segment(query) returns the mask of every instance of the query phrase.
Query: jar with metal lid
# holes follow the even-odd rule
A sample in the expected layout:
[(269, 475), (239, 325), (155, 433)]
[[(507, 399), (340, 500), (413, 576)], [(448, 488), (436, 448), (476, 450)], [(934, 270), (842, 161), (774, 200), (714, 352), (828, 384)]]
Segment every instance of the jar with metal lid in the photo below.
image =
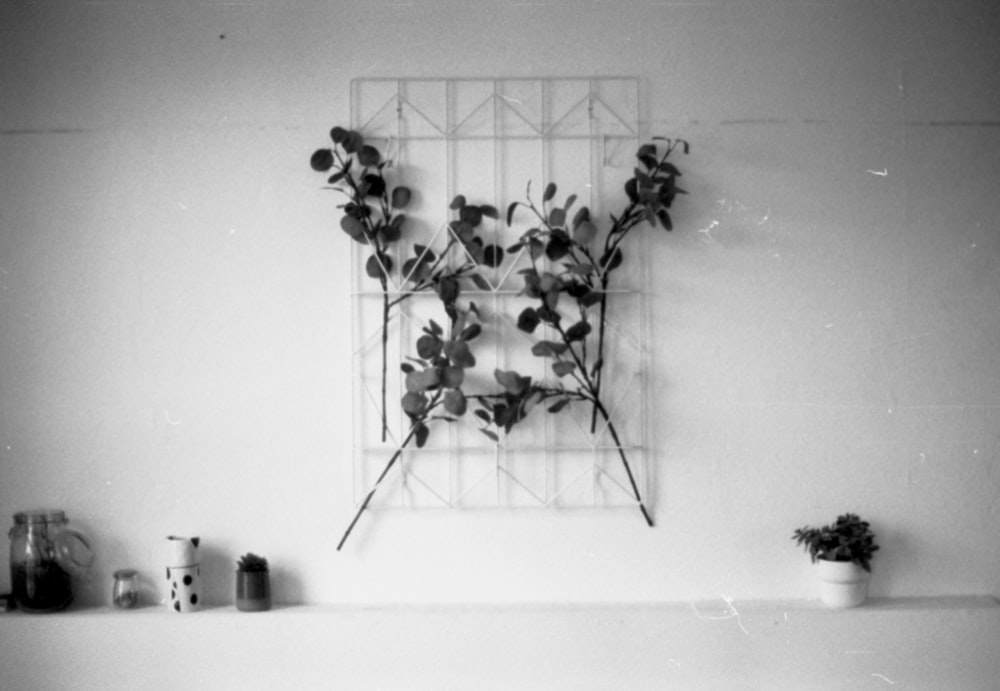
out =
[(38, 613), (62, 610), (73, 601), (73, 577), (87, 577), (95, 557), (83, 535), (70, 529), (64, 512), (60, 510), (34, 510), (18, 512), (14, 516), (14, 525), (10, 531), (10, 565), (12, 590), (17, 606), (24, 611)]

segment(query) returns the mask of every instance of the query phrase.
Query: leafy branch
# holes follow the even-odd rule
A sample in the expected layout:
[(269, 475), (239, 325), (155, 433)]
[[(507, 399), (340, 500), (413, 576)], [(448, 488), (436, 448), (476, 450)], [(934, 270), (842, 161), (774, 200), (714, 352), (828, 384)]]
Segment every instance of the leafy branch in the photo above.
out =
[(338, 206), (344, 213), (340, 220), (340, 226), (353, 240), (369, 247), (370, 251), (365, 267), (366, 275), (379, 281), (382, 295), (382, 336), (381, 405), (382, 441), (387, 437), (386, 391), (388, 332), (391, 305), (389, 291), (389, 277), (394, 264), (389, 250), (401, 237), (406, 215), (398, 212), (409, 205), (412, 195), (410, 188), (398, 185), (390, 191), (383, 170), (390, 164), (374, 146), (365, 143), (360, 133), (337, 126), (329, 133), (334, 146), (317, 150), (311, 155), (310, 164), (314, 171), (326, 173), (333, 170), (327, 181), (329, 188), (343, 193), (348, 201)]
[(416, 341), (417, 357), (410, 357), (400, 366), (405, 375), (406, 393), (402, 396), (401, 405), (409, 420), (409, 429), (404, 439), (389, 459), (347, 528), (336, 549), (341, 549), (386, 476), (395, 465), (412, 441), (420, 449), (426, 444), (430, 434), (430, 425), (436, 421), (453, 422), (464, 415), (468, 407), (466, 395), (463, 390), (466, 370), (475, 366), (476, 360), (469, 345), (482, 331), (478, 318), (479, 314), (474, 302), (464, 311), (453, 301), (444, 303), (450, 321), (449, 334), (431, 318)]
[[(507, 434), (539, 404), (550, 400), (546, 410), (556, 414), (576, 400), (591, 405), (591, 432), (595, 433), (598, 417), (603, 420), (617, 450), (634, 497), (647, 524), (653, 526), (611, 414), (602, 399), (602, 376), (605, 359), (608, 290), (613, 272), (623, 264), (622, 243), (632, 230), (646, 223), (673, 230), (669, 210), (677, 194), (685, 193), (675, 183), (681, 172), (666, 159), (681, 145), (686, 154), (689, 146), (682, 140), (654, 140), (666, 142), (661, 153), (656, 143), (644, 144), (636, 154), (639, 163), (624, 188), (628, 203), (620, 216), (610, 215), (611, 225), (601, 243), (597, 243), (600, 233), (587, 207), (581, 207), (570, 220), (569, 213), (577, 198), (571, 194), (560, 207), (552, 203), (558, 191), (555, 182), (547, 184), (539, 204), (534, 203), (529, 183), (525, 201), (514, 201), (507, 208), (506, 223), (511, 226), (519, 206), (529, 210), (535, 222), (507, 252), (526, 252), (531, 266), (520, 271), (524, 284), (521, 293), (536, 302), (519, 313), (516, 327), (531, 335), (543, 323), (555, 338), (539, 340), (532, 347), (532, 355), (552, 359), (551, 369), (558, 383), (535, 382), (515, 371), (495, 371), (495, 378), (504, 391), (500, 395), (478, 397), (481, 406), (475, 413), (485, 425), (480, 430), (497, 442), (500, 430)], [(596, 342), (592, 334), (597, 324)]]
[[(476, 270), (479, 265), (496, 267), (503, 261), (504, 250), (496, 245), (486, 245), (476, 232), (485, 217), (498, 219), (498, 211), (490, 205), (470, 205), (461, 194), (452, 201), (451, 207), (459, 216), (449, 224), (449, 241), (440, 254), (425, 245), (413, 244), (414, 256), (403, 263), (402, 272), (403, 280), (412, 284), (407, 291), (392, 298), (389, 283), (394, 264), (390, 250), (402, 237), (407, 218), (401, 211), (409, 206), (413, 193), (409, 187), (400, 185), (390, 188), (383, 172), (392, 164), (377, 148), (365, 142), (361, 134), (338, 126), (331, 130), (332, 147), (318, 149), (311, 156), (310, 165), (316, 172), (331, 173), (327, 181), (328, 187), (346, 196), (348, 201), (337, 206), (344, 211), (339, 225), (352, 239), (371, 249), (364, 266), (366, 274), (380, 283), (382, 301), (381, 350), (381, 439), (386, 442), (388, 431), (387, 404), (387, 371), (388, 329), (392, 309), (418, 292), (434, 289), (446, 301), (457, 289), (458, 279), (469, 278), (482, 290), (490, 287)], [(458, 268), (449, 267), (446, 260), (451, 249), (461, 247), (463, 260)]]
[[(473, 301), (466, 309), (459, 305), (463, 279), (470, 279), (477, 288), (489, 288), (476, 268), (480, 265), (497, 266), (504, 257), (503, 249), (494, 245), (486, 245), (476, 233), (484, 216), (497, 216), (489, 207), (469, 205), (461, 195), (450, 204), (460, 217), (451, 223), (449, 239), (445, 249), (437, 253), (427, 246), (413, 245), (414, 255), (404, 263), (403, 273), (414, 286), (414, 291), (433, 290), (440, 300), (449, 323), (448, 332), (431, 318), (415, 342), (416, 357), (410, 356), (400, 366), (403, 373), (406, 392), (401, 399), (401, 406), (409, 421), (407, 434), (391, 456), (365, 498), (336, 548), (341, 549), (385, 478), (411, 443), (422, 449), (429, 437), (431, 424), (436, 421), (453, 422), (464, 415), (468, 408), (468, 400), (463, 388), (466, 370), (476, 366), (476, 359), (469, 344), (482, 333), (479, 310)], [(463, 259), (456, 268), (444, 260), (450, 251), (460, 248)], [(397, 304), (409, 294), (405, 294), (390, 302), (390, 306)]]

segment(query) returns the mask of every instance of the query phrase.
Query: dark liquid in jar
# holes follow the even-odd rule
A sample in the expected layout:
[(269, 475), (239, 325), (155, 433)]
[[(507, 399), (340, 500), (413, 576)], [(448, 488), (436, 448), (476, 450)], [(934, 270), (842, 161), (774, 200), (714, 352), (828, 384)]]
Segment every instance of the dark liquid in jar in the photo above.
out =
[(27, 612), (48, 612), (62, 610), (71, 603), (73, 595), (70, 575), (54, 562), (45, 562), (36, 566), (15, 565), (12, 569), (12, 586), (15, 599), (19, 608)]

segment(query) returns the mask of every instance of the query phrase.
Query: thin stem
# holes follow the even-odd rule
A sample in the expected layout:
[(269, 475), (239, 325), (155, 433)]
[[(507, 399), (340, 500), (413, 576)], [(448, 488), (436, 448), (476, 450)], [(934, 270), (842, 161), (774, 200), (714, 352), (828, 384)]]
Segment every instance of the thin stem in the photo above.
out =
[(382, 354), (381, 373), (381, 436), (382, 442), (386, 441), (388, 432), (387, 411), (387, 358), (388, 336), (388, 325), (390, 318), (390, 304), (387, 286), (387, 280), (383, 272), (381, 279), (383, 304), (382, 317), (381, 354)]
[(608, 412), (599, 400), (594, 399), (595, 408), (600, 411), (607, 424), (610, 433), (615, 444), (625, 470), (634, 496), (638, 504), (640, 510), (649, 527), (653, 527), (654, 523), (643, 502), (636, 481), (616, 430)]
[(403, 451), (415, 434), (417, 426), (413, 424), (407, 436), (391, 457), (356, 513), (337, 546), (337, 550), (340, 551), (353, 530), (359, 519), (368, 506), (379, 486), (401, 455)]

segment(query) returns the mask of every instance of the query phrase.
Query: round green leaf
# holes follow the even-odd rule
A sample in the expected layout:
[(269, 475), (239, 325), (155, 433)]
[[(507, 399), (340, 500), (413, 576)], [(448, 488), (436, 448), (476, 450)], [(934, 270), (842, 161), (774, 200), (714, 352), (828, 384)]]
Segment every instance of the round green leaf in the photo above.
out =
[(558, 361), (552, 364), (553, 371), (558, 377), (562, 377), (573, 372), (576, 367), (575, 363), (571, 361)]
[(587, 245), (593, 241), (597, 234), (597, 228), (590, 220), (584, 220), (577, 225), (573, 232), (573, 238), (576, 243), (583, 245)]
[(319, 149), (314, 152), (311, 157), (310, 162), (312, 169), (318, 172), (326, 172), (333, 166), (334, 160), (332, 152), (330, 149)]
[(585, 321), (580, 321), (570, 327), (566, 332), (565, 337), (567, 341), (576, 341), (583, 340), (591, 331), (591, 325)]
[(463, 416), (467, 409), (467, 401), (465, 395), (459, 390), (453, 389), (446, 392), (444, 398), (444, 406), (446, 411), (451, 414), (457, 416)]
[(504, 255), (504, 250), (499, 245), (494, 244), (484, 247), (483, 258), (483, 263), (488, 266), (495, 268), (499, 266), (502, 263)]
[(437, 337), (425, 334), (420, 337), (417, 341), (417, 350), (419, 357), (425, 360), (431, 360), (439, 354), (444, 343)]
[(363, 139), (359, 132), (351, 130), (346, 133), (341, 144), (346, 152), (350, 154), (360, 151), (363, 145)]
[(362, 146), (357, 155), (359, 163), (364, 166), (377, 166), (381, 158), (379, 151), (375, 147), (366, 144)]
[(392, 207), (396, 209), (401, 209), (407, 206), (411, 199), (411, 190), (407, 187), (403, 186), (399, 186), (393, 189), (391, 200)]
[(464, 368), (457, 366), (447, 366), (442, 369), (442, 374), (441, 383), (443, 387), (451, 389), (456, 389), (461, 386), (464, 380)]
[(340, 221), (340, 225), (343, 230), (355, 240), (362, 240), (365, 236), (365, 227), (364, 223), (354, 216), (345, 214)]
[(403, 409), (409, 416), (419, 416), (425, 413), (428, 402), (427, 397), (422, 393), (413, 391), (409, 391), (402, 397), (401, 401)]
[(528, 333), (533, 333), (539, 324), (540, 323), (540, 319), (535, 309), (527, 306), (520, 314), (517, 321), (517, 328)]
[(482, 211), (479, 206), (469, 205), (461, 207), (459, 216), (460, 220), (474, 227), (478, 227), (482, 221), (483, 215)]
[(364, 176), (363, 181), (366, 186), (364, 192), (367, 196), (380, 197), (385, 191), (386, 187), (384, 179), (380, 176), (372, 173)]
[(372, 254), (368, 258), (366, 262), (366, 272), (369, 277), (378, 279), (392, 270), (392, 261), (389, 256), (383, 255), (381, 263), (376, 255)]

